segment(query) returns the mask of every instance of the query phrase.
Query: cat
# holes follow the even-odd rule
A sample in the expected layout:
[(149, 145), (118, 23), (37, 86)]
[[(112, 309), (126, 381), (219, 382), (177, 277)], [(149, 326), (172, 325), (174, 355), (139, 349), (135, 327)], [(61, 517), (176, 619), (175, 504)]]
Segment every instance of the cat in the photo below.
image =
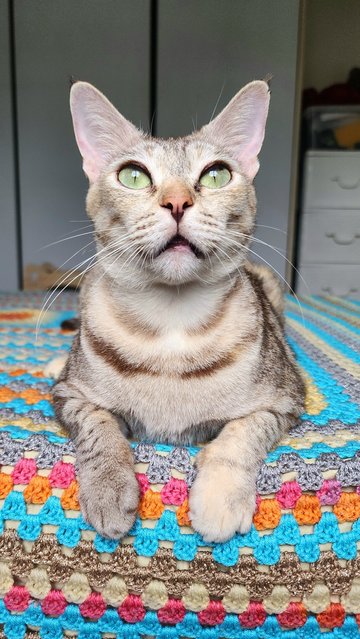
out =
[(248, 262), (247, 251), (255, 224), (256, 202), (253, 180), (259, 168), (258, 156), (263, 142), (270, 95), (266, 81), (249, 82), (211, 122), (185, 138), (159, 139), (143, 133), (117, 111), (104, 95), (89, 83), (78, 81), (72, 86), (70, 99), (75, 135), (89, 182), (87, 212), (94, 224), (97, 247), (97, 262), (85, 277), (80, 296), (81, 322), (68, 359), (53, 390), (56, 415), (74, 441), (77, 456), (80, 504), (85, 519), (105, 538), (120, 538), (127, 534), (135, 519), (139, 494), (128, 437), (182, 445), (208, 441), (196, 458), (197, 474), (189, 495), (191, 525), (208, 542), (223, 542), (238, 532), (245, 533), (250, 529), (255, 506), (257, 472), (267, 452), (296, 421), (303, 409), (304, 383), (283, 331), (283, 296), (276, 278), (264, 268)]

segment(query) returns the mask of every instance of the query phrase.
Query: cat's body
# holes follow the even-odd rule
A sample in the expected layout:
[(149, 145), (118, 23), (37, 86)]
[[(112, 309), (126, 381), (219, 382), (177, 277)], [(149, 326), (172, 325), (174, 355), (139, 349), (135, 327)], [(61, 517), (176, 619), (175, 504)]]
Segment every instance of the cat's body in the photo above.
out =
[[(81, 292), (81, 326), (64, 369), (54, 391), (57, 414), (74, 439), (77, 448), (81, 505), (87, 519), (105, 536), (118, 537), (129, 531), (139, 498), (127, 434), (139, 439), (180, 444), (210, 441), (197, 458), (198, 474), (190, 494), (190, 508), (193, 525), (208, 540), (225, 540), (237, 530), (244, 532), (249, 529), (255, 505), (255, 480), (264, 455), (302, 412), (304, 386), (291, 352), (283, 336), (281, 297), (277, 283), (259, 267), (246, 262), (246, 249), (254, 226), (255, 198), (251, 180), (257, 169), (257, 156), (262, 140), (267, 108), (264, 82), (246, 86), (259, 122), (252, 140), (253, 151), (239, 161), (231, 149), (232, 132), (219, 144), (217, 138), (226, 124), (220, 115), (208, 128), (181, 140), (162, 141), (144, 137), (124, 119), (116, 119), (112, 106), (90, 86), (80, 82), (72, 105), (75, 129), (91, 184), (88, 197), (88, 213), (94, 221), (99, 253), (98, 262), (86, 279)], [(139, 167), (136, 179), (144, 179), (145, 186), (135, 192), (113, 179), (129, 166)], [(209, 166), (225, 183), (218, 189), (208, 185)], [(128, 141), (110, 138), (109, 131), (116, 137), (122, 127)], [(101, 157), (94, 140), (106, 150)], [(124, 238), (129, 237), (130, 250)]]

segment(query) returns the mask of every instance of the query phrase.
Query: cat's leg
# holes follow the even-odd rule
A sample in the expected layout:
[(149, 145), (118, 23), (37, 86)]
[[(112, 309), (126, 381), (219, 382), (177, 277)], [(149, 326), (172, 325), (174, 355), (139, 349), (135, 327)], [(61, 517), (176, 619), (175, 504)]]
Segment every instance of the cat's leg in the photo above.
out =
[[(135, 476), (133, 455), (129, 444), (121, 431), (121, 425), (110, 412), (89, 402), (75, 385), (63, 380), (54, 387), (54, 403), (57, 417), (68, 431), (76, 447), (77, 467), (79, 483), (79, 501), (84, 518), (102, 535), (109, 538), (120, 538), (129, 531), (135, 519), (139, 496), (138, 484)], [(127, 429), (124, 424), (123, 431)]]
[(290, 427), (294, 422), (295, 416), (262, 411), (227, 423), (217, 438), (204, 447), (197, 457), (196, 462), (198, 473), (190, 492), (190, 517), (194, 529), (200, 533), (206, 541), (214, 541), (221, 542), (227, 540), (237, 532), (246, 533), (250, 529), (256, 504), (256, 480), (261, 463), (270, 449)]

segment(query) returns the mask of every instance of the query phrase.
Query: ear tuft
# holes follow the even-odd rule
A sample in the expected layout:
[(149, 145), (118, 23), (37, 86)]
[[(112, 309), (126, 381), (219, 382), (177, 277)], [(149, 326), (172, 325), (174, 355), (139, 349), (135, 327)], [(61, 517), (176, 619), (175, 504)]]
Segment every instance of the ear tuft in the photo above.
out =
[(83, 158), (83, 168), (90, 181), (93, 182), (97, 180), (103, 168), (114, 159), (120, 150), (132, 145), (141, 135), (140, 131), (130, 122), (120, 114), (104, 95), (89, 83), (78, 81), (72, 85), (70, 93), (70, 105), (75, 135), (80, 152)]
[(269, 105), (270, 95), (268, 84), (264, 81), (253, 81), (240, 90), (217, 117), (202, 129), (202, 133), (223, 147), (239, 162), (244, 173), (252, 181), (260, 167), (257, 157), (261, 149), (265, 133), (265, 128)]

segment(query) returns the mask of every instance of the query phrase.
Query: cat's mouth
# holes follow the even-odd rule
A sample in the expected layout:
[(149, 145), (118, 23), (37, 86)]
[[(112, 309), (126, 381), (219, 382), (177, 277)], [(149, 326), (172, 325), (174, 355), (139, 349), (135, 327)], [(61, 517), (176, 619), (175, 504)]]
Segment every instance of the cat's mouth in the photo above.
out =
[(158, 254), (159, 255), (165, 252), (165, 251), (172, 250), (180, 252), (192, 252), (199, 260), (205, 257), (203, 253), (193, 244), (188, 240), (179, 234), (177, 234), (171, 238), (167, 244), (162, 248)]

